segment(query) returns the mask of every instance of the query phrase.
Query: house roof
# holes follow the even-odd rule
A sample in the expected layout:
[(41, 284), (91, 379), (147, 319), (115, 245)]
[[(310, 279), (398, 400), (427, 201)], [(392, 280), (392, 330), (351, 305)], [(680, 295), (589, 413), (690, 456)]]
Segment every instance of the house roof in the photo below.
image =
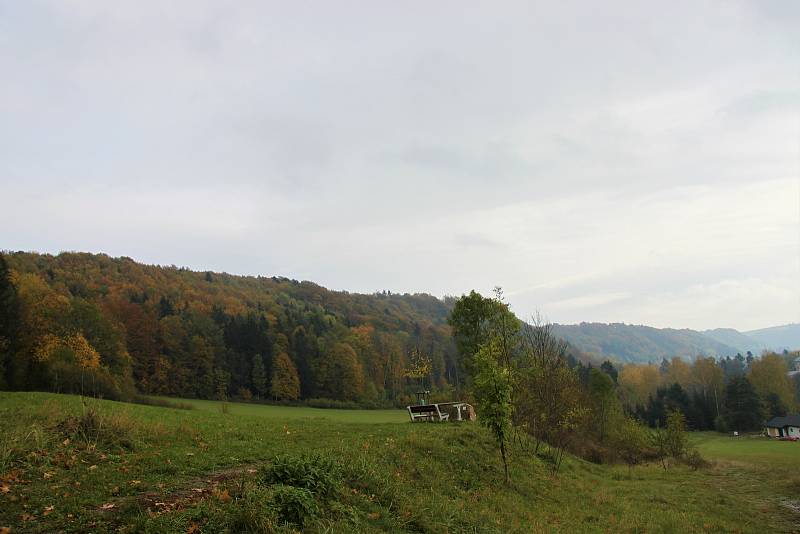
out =
[(788, 415), (783, 417), (776, 417), (767, 422), (766, 422), (765, 426), (775, 428), (780, 428), (788, 426), (793, 426), (800, 427), (800, 415)]

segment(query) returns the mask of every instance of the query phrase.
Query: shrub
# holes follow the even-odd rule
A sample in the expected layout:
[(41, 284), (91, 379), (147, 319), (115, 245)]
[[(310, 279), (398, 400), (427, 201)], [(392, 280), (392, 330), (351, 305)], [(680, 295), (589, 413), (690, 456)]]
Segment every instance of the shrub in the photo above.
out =
[(220, 517), (213, 517), (220, 522), (211, 521), (202, 529), (211, 532), (220, 531), (242, 533), (260, 533), (276, 531), (274, 507), (270, 506), (270, 496), (268, 490), (253, 488), (242, 495), (241, 499), (236, 499), (231, 507)]
[(667, 468), (667, 459), (668, 455), (667, 434), (665, 430), (659, 427), (650, 430), (649, 440), (651, 445), (655, 452), (655, 459), (658, 459), (665, 471)]
[(685, 428), (685, 416), (679, 411), (671, 411), (667, 416), (665, 441), (666, 453), (670, 456), (677, 459), (682, 457), (688, 452), (688, 439)]
[(648, 451), (648, 438), (646, 429), (636, 422), (629, 418), (624, 418), (620, 423), (619, 427), (610, 437), (610, 443), (611, 447), (620, 458), (627, 464), (631, 466), (641, 463), (647, 457)]
[(315, 497), (327, 499), (333, 496), (341, 481), (341, 472), (337, 465), (328, 457), (318, 454), (299, 456), (281, 455), (274, 458), (271, 464), (262, 471), (261, 479), (264, 483), (296, 487), (307, 490)]
[(302, 527), (306, 520), (319, 516), (319, 507), (312, 492), (305, 488), (288, 485), (276, 485), (273, 489), (272, 500), (271, 504), (280, 519), (283, 521), (295, 524)]
[(691, 469), (696, 470), (703, 468), (709, 467), (710, 463), (705, 459), (702, 456), (697, 450), (690, 450), (685, 456), (684, 461)]
[(189, 403), (169, 400), (165, 399), (149, 397), (142, 395), (136, 395), (131, 401), (136, 404), (147, 405), (184, 410), (193, 410), (194, 406)]

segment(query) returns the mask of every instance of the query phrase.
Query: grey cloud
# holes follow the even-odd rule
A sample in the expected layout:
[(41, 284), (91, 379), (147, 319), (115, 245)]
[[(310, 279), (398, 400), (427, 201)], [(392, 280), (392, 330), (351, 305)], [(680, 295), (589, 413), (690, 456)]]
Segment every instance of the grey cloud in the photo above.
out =
[[(654, 320), (680, 324), (679, 303), (729, 287), (781, 287), (788, 275), (754, 261), (750, 250), (772, 254), (793, 245), (796, 235), (780, 216), (750, 218), (752, 191), (764, 204), (785, 206), (786, 179), (798, 175), (798, 10), (794, 2), (612, 2), (388, 3), (356, 1), (329, 3), (241, 2), (231, 5), (200, 1), (154, 4), (98, 2), (0, 2), (0, 184), (4, 196), (15, 199), (0, 230), (0, 247), (55, 250), (62, 248), (100, 250), (153, 261), (247, 273), (281, 274), (351, 290), (384, 289), (454, 293), (501, 284), (518, 295), (524, 312), (546, 302), (590, 303), (593, 317), (645, 313)], [(659, 288), (676, 302), (661, 317), (630, 302)], [(588, 273), (599, 276), (526, 295), (522, 289)], [(671, 222), (696, 238), (684, 250)], [(656, 255), (665, 268), (647, 270), (643, 259)], [(600, 296), (628, 294), (636, 297), (600, 303)], [(757, 188), (766, 181), (780, 183), (772, 193)], [(100, 225), (75, 212), (102, 214)], [(726, 245), (703, 248), (697, 236)], [(719, 221), (713, 213), (730, 211), (738, 216)], [(204, 225), (207, 218), (220, 220), (218, 231)], [(627, 240), (627, 249), (608, 237), (611, 233)], [(580, 305), (563, 317), (580, 320)], [(699, 207), (685, 189), (698, 188)], [(780, 312), (788, 321), (794, 312), (786, 306)], [(710, 289), (692, 293), (684, 289), (698, 285)], [(160, 227), (158, 238), (141, 235)]]

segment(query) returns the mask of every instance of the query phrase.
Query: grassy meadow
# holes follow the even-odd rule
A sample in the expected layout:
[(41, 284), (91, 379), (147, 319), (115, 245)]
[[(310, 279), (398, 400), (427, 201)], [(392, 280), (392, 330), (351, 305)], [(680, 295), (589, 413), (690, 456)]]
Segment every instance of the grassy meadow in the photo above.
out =
[(713, 465), (695, 472), (684, 466), (601, 466), (569, 456), (557, 476), (552, 474), (547, 457), (533, 457), (524, 442), (515, 444), (511, 452), (512, 484), (505, 486), (500, 462), (488, 432), (476, 424), (409, 424), (403, 410), (361, 411), (226, 404), (192, 400), (193, 410), (109, 402), (56, 394), (0, 392), (0, 532), (381, 532), (797, 532), (800, 527), (800, 474), (791, 474), (800, 464), (800, 444), (745, 437), (737, 439), (706, 433), (692, 435), (693, 442)]
[[(367, 410), (347, 409), (328, 409), (308, 407), (292, 407), (252, 403), (227, 402), (226, 407), (230, 415), (264, 417), (274, 419), (295, 419), (318, 418), (327, 419), (333, 421), (359, 423), (392, 423), (405, 422), (409, 420), (407, 411), (398, 409)], [(222, 403), (218, 401), (193, 399), (180, 399), (177, 403), (190, 405), (197, 410), (215, 413), (220, 413)], [(176, 399), (160, 397), (152, 397), (157, 400), (162, 400), (168, 403), (175, 402)]]

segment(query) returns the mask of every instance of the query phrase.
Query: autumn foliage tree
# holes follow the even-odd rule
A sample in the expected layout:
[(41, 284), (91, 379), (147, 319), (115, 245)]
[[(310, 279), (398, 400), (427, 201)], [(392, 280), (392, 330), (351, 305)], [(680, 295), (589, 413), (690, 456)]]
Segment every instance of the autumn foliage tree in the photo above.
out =
[(299, 398), (300, 394), (300, 382), (297, 370), (287, 353), (280, 353), (275, 359), (273, 363), (273, 369), (270, 390), (272, 397), (278, 400), (295, 400)]
[(354, 349), (347, 343), (340, 342), (334, 344), (328, 352), (320, 359), (317, 374), (319, 378), (318, 388), (319, 396), (332, 399), (352, 401), (358, 399), (363, 391), (364, 384), (363, 369)]
[(777, 398), (785, 406), (791, 409), (796, 408), (796, 400), (794, 396), (793, 385), (788, 375), (789, 369), (784, 358), (774, 353), (766, 354), (752, 362), (749, 379), (759, 396), (765, 400), (770, 397)]

